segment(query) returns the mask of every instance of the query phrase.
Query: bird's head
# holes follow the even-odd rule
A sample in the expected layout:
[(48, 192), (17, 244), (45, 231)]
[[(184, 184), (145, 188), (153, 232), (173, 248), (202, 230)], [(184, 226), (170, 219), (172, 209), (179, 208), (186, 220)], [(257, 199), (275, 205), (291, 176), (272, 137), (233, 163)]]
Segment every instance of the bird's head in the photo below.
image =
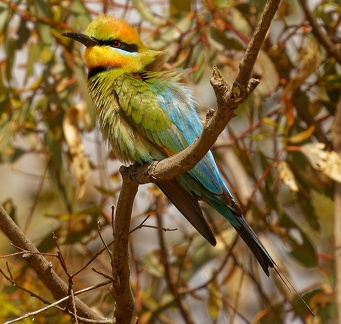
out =
[(84, 58), (89, 71), (89, 76), (95, 71), (102, 71), (116, 69), (119, 73), (133, 73), (142, 71), (149, 64), (153, 62), (160, 52), (148, 49), (141, 40), (136, 30), (125, 21), (109, 16), (101, 15), (91, 22), (84, 34), (78, 33), (63, 33), (62, 35), (73, 39), (80, 42), (86, 46), (84, 54)]

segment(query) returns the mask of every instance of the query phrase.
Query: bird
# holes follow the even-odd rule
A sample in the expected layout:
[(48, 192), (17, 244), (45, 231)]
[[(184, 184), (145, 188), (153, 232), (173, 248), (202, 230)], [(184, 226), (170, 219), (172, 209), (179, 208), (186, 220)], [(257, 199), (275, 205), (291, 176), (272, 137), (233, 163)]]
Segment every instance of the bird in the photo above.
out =
[[(108, 142), (116, 156), (122, 163), (144, 164), (162, 160), (183, 150), (195, 141), (201, 133), (203, 128), (197, 108), (197, 103), (190, 88), (182, 82), (183, 76), (186, 71), (178, 68), (166, 69), (165, 65), (169, 56), (166, 51), (157, 51), (149, 48), (144, 44), (135, 28), (126, 21), (113, 16), (99, 15), (89, 25), (84, 33), (70, 32), (61, 34), (86, 46), (83, 56), (88, 70), (88, 89), (95, 106), (96, 114), (103, 139)], [(228, 220), (253, 253), (265, 274), (269, 276), (269, 269), (274, 268), (276, 264), (255, 233), (246, 221), (240, 208), (222, 178), (211, 151), (210, 151), (189, 171), (169, 180), (155, 183), (161, 190), (202, 236), (212, 245), (216, 245), (216, 239), (200, 208), (199, 201), (204, 201)]]

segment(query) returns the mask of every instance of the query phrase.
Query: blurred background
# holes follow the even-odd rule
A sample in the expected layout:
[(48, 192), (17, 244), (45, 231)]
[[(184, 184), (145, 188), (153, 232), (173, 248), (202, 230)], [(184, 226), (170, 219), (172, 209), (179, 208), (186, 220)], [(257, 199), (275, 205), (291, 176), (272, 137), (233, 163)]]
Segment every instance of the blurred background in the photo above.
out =
[[(217, 238), (217, 247), (211, 247), (152, 184), (140, 186), (133, 210), (131, 229), (137, 228), (149, 215), (144, 227), (133, 232), (130, 239), (131, 283), (136, 305), (136, 315), (144, 323), (336, 323), (333, 218), (334, 181), (339, 177), (340, 162), (332, 150), (331, 129), (341, 88), (340, 66), (314, 33), (305, 17), (304, 8), (314, 16), (324, 34), (337, 46), (341, 38), (341, 5), (332, 1), (283, 0), (256, 63), (253, 75), (262, 81), (246, 102), (237, 109), (236, 114), (212, 149), (223, 176), (250, 223), (281, 270), (317, 315), (313, 319), (293, 290), (286, 287), (275, 272), (266, 277), (245, 245), (226, 221), (206, 205), (202, 206)], [(167, 68), (188, 68), (184, 82), (192, 88), (198, 101), (203, 120), (208, 109), (216, 107), (215, 97), (209, 81), (214, 63), (230, 83), (237, 75), (239, 63), (265, 5), (265, 1), (211, 0), (202, 1), (178, 0), (122, 0), (56, 1), (52, 0), (16, 1), (0, 1), (0, 203), (42, 253), (56, 253), (55, 233), (69, 273), (80, 271), (74, 278), (74, 289), (79, 290), (103, 281), (104, 277), (92, 269), (111, 275), (110, 259), (105, 251), (82, 269), (104, 246), (112, 241), (112, 207), (116, 204), (122, 181), (118, 171), (121, 164), (107, 145), (102, 141), (86, 86), (87, 74), (82, 57), (83, 46), (61, 36), (61, 32), (74, 31), (83, 32), (94, 17), (103, 13), (125, 19), (136, 27), (146, 45), (156, 50), (168, 50), (170, 57)], [(20, 256), (10, 255), (17, 251), (0, 231), (0, 268), (16, 280), (16, 287), (0, 275), (0, 321), (4, 322), (43, 307), (43, 303), (30, 295), (30, 291), (52, 303), (53, 298)], [(103, 316), (112, 317), (113, 301), (107, 285), (79, 298)], [(34, 317), (36, 323), (73, 323), (72, 318), (53, 308)], [(68, 280), (58, 259), (52, 255), (46, 257), (60, 276)], [(20, 322), (31, 323), (32, 317)]]

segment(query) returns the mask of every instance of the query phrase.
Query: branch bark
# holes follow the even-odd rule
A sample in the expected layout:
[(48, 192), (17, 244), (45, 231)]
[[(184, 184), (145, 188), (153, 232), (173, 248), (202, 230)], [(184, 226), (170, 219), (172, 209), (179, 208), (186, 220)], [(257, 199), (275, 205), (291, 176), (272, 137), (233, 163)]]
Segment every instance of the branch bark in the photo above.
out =
[[(0, 207), (0, 228), (3, 232), (11, 241), (15, 245), (28, 252), (23, 255), (23, 259), (28, 262), (30, 266), (34, 269), (39, 279), (50, 291), (53, 296), (56, 300), (60, 299), (68, 295), (68, 286), (56, 273), (52, 268), (52, 263), (47, 261), (40, 253), (33, 243), (28, 239), (7, 213), (1, 205)], [(76, 296), (75, 300), (75, 304), (77, 311), (77, 315), (88, 319), (99, 320), (104, 320), (106, 319), (100, 316), (79, 299)]]
[(114, 282), (111, 288), (111, 292), (114, 298), (116, 305), (114, 316), (117, 323), (127, 324), (131, 323), (132, 318), (134, 311), (134, 301), (129, 281), (130, 277), (129, 258), (128, 249), (130, 225), (131, 216), (133, 204), (138, 188), (138, 184), (130, 179), (128, 175), (128, 168), (121, 167), (120, 172), (123, 178), (123, 182), (119, 197), (118, 203), (115, 215), (114, 233), (115, 243), (114, 241), (112, 264), (112, 271)]

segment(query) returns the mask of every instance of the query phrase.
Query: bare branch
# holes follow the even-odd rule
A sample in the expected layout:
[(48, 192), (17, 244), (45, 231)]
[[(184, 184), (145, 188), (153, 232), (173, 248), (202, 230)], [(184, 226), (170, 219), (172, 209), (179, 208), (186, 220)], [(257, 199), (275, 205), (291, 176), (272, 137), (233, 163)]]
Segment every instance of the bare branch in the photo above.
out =
[[(50, 291), (55, 299), (58, 300), (67, 296), (68, 290), (68, 286), (56, 273), (52, 268), (52, 264), (45, 259), (39, 252), (35, 246), (25, 235), (6, 212), (2, 206), (0, 206), (0, 228), (3, 232), (11, 241), (15, 245), (27, 251), (23, 256), (23, 259), (25, 259), (35, 271), (38, 277)], [(101, 321), (105, 319), (100, 316), (79, 299), (75, 297), (75, 303), (77, 310), (77, 314), (82, 317)]]
[(272, 21), (280, 4), (280, 0), (268, 0), (265, 6), (264, 10), (246, 50), (245, 54), (239, 66), (240, 68), (239, 73), (233, 85), (238, 84), (242, 87), (249, 87), (254, 90), (254, 86), (253, 82), (249, 83), (253, 68), (260, 50), (268, 32)]
[[(49, 309), (54, 307), (55, 308), (61, 309), (58, 305), (63, 303), (70, 297), (68, 296), (65, 297), (60, 299), (55, 302), (50, 304), (47, 306), (35, 311), (26, 314), (13, 320), (12, 320), (5, 322), (5, 324), (9, 324), (17, 322), (23, 320), (23, 319), (35, 316)], [(82, 323), (98, 323), (96, 324), (105, 323), (113, 323), (113, 320), (104, 318), (100, 320), (98, 319), (94, 319), (82, 318), (76, 315), (75, 314)], [(75, 292), (75, 296), (92, 290), (105, 285), (109, 284), (111, 281), (107, 281), (101, 283), (94, 286), (88, 287), (79, 291)], [(40, 298), (39, 299), (41, 300), (46, 303), (48, 302), (44, 301)], [(23, 289), (22, 287), (19, 288)], [(36, 294), (35, 297), (37, 297)]]

